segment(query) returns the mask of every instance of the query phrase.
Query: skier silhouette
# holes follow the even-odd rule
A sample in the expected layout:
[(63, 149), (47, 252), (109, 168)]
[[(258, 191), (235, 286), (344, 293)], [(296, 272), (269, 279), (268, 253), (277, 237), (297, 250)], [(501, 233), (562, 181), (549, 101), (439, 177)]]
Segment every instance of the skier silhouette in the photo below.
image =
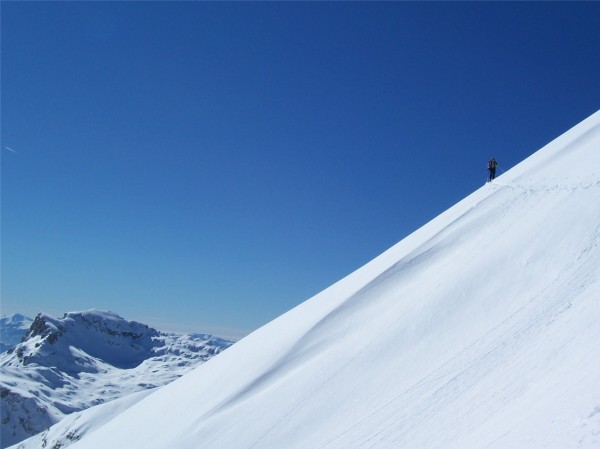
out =
[(489, 173), (488, 182), (491, 182), (494, 178), (495, 180), (496, 172), (496, 168), (498, 165), (497, 161), (493, 157), (488, 163), (488, 169)]

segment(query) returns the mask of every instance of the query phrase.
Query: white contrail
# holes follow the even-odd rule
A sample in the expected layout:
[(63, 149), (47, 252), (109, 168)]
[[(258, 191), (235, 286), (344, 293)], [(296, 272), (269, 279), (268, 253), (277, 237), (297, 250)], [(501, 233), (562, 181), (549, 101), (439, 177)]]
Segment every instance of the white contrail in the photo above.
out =
[(11, 148), (10, 148), (6, 146), (5, 145), (4, 149), (8, 150), (16, 154), (17, 152)]

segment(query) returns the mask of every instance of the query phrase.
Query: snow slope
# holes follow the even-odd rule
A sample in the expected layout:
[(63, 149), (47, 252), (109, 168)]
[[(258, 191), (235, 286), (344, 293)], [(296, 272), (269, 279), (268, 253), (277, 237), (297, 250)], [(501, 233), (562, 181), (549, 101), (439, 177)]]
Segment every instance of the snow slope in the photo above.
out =
[[(69, 414), (171, 382), (230, 346), (231, 342), (203, 334), (178, 335), (162, 333), (141, 323), (126, 320), (114, 313), (92, 310), (67, 313), (60, 320), (43, 313), (36, 317), (22, 342), (12, 349), (0, 355), (0, 385), (1, 435), (0, 448), (6, 447), (45, 430)], [(131, 405), (133, 400), (142, 396), (135, 396), (112, 406), (114, 413)], [(85, 433), (87, 425), (75, 433), (80, 436)], [(72, 427), (66, 435), (75, 435)], [(40, 448), (39, 442), (30, 447)], [(94, 420), (101, 416), (95, 413)]]
[(481, 188), (354, 273), (240, 341), (223, 354), (150, 395), (74, 445), (72, 449), (101, 449), (109, 447), (128, 449), (270, 449), (369, 448), (480, 449), (599, 448), (600, 439), (600, 111), (492, 182)]
[(14, 448), (23, 449), (58, 448), (63, 449), (69, 446), (97, 428), (102, 426), (108, 422), (152, 392), (152, 390), (143, 390), (138, 392), (129, 394), (114, 400), (77, 412), (68, 415), (58, 423), (43, 431), (13, 446)]

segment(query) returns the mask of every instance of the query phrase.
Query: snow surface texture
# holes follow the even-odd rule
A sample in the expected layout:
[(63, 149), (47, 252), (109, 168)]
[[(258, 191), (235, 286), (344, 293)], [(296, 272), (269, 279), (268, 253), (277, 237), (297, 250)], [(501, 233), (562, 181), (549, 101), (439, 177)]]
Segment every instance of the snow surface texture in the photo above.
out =
[(3, 352), (15, 346), (20, 342), (27, 332), (33, 321), (29, 318), (19, 314), (15, 314), (13, 315), (0, 317), (0, 352)]
[(600, 111), (492, 182), (487, 184), (360, 269), (237, 343), (224, 353), (167, 386), (160, 388), (72, 445), (72, 449), (254, 449), (355, 449), (362, 448), (487, 449), (600, 448), (600, 151)]
[[(230, 346), (231, 342), (203, 334), (179, 335), (161, 333), (143, 324), (126, 320), (112, 312), (92, 311), (66, 313), (63, 318), (57, 319), (45, 314), (39, 314), (33, 322), (22, 343), (0, 355), (0, 363), (1, 447), (6, 447), (45, 430), (71, 413), (169, 383)], [(144, 395), (134, 395), (111, 406), (113, 412), (123, 410)], [(72, 441), (86, 433), (87, 425), (82, 429), (73, 429), (65, 435), (66, 441)], [(46, 447), (38, 441), (32, 448)], [(97, 413), (92, 415), (96, 422), (101, 414)]]

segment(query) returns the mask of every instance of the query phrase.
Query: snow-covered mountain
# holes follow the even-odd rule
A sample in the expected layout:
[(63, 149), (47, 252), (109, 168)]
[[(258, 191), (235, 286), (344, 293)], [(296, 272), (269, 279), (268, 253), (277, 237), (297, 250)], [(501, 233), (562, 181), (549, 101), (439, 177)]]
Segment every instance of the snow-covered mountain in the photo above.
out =
[(559, 449), (600, 448), (600, 111), (492, 182), (487, 184), (360, 269), (237, 343), (218, 357), (134, 403), (112, 419), (88, 416), (86, 425), (96, 428), (72, 445), (72, 449), (126, 448), (131, 449), (359, 449), (421, 448), (426, 449)]
[(20, 342), (27, 332), (32, 323), (32, 319), (19, 314), (15, 314), (13, 315), (0, 317), (0, 352), (3, 352), (15, 346)]
[[(126, 320), (112, 312), (91, 311), (67, 313), (59, 319), (40, 313), (32, 323), (22, 342), (0, 356), (0, 390), (2, 447), (7, 447), (46, 429), (71, 413), (169, 383), (230, 346), (232, 342), (205, 334), (179, 335), (162, 333), (143, 324)], [(127, 399), (132, 401), (140, 395)]]

